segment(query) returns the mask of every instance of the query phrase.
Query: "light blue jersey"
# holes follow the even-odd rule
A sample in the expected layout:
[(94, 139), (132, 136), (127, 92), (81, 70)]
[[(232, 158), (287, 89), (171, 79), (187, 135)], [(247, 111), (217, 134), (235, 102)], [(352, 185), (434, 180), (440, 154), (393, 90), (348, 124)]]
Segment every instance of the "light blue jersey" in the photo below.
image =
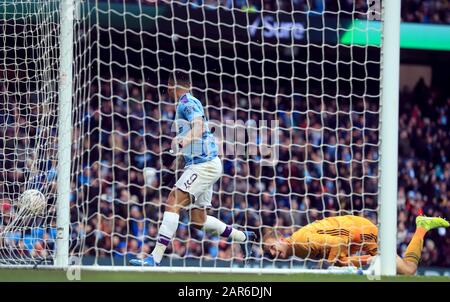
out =
[(192, 141), (189, 145), (183, 147), (182, 153), (183, 151), (186, 166), (205, 162), (213, 160), (218, 154), (218, 148), (213, 135), (210, 131), (203, 107), (200, 101), (189, 93), (182, 95), (178, 101), (175, 118), (176, 119), (177, 133), (178, 137), (183, 138), (191, 128), (191, 123), (195, 118), (202, 117), (204, 121), (204, 131), (200, 140)]

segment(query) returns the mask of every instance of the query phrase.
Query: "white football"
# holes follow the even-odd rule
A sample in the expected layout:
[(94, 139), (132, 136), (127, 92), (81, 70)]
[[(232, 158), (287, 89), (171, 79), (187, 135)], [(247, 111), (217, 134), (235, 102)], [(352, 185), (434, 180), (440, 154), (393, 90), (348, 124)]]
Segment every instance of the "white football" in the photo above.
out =
[(31, 189), (27, 190), (19, 197), (18, 204), (20, 211), (25, 211), (30, 214), (33, 215), (38, 215), (43, 214), (46, 207), (46, 199), (43, 193), (35, 189)]

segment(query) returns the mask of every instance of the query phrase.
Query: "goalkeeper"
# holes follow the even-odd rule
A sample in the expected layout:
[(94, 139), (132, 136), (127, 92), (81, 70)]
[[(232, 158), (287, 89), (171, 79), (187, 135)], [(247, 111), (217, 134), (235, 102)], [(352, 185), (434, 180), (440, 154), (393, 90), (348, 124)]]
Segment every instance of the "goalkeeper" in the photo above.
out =
[[(269, 252), (272, 257), (287, 258), (294, 255), (301, 258), (318, 259), (326, 259), (330, 264), (338, 266), (346, 266), (351, 265), (358, 266), (362, 266), (370, 263), (373, 258), (377, 253), (377, 242), (378, 228), (372, 222), (365, 218), (357, 216), (348, 215), (344, 216), (331, 217), (316, 221), (301, 228), (288, 238), (284, 238), (281, 233), (274, 231), (269, 231), (263, 238), (265, 252)], [(415, 219), (417, 227), (412, 239), (406, 250), (404, 258), (397, 256), (397, 270), (398, 274), (411, 275), (415, 274), (420, 260), (424, 237), (426, 233), (430, 230), (441, 227), (449, 227), (449, 223), (445, 220), (441, 218), (419, 216)]]
[(156, 244), (150, 256), (144, 259), (132, 259), (129, 264), (151, 266), (159, 265), (167, 247), (172, 239), (178, 227), (180, 211), (190, 205), (191, 209), (190, 222), (194, 227), (203, 228), (207, 231), (212, 231), (241, 244), (245, 257), (251, 252), (252, 242), (257, 237), (254, 232), (241, 231), (233, 228), (214, 217), (206, 214), (206, 208), (210, 207), (214, 184), (222, 175), (222, 163), (218, 156), (218, 149), (213, 135), (209, 129), (207, 120), (201, 102), (190, 93), (191, 85), (188, 75), (178, 72), (170, 77), (168, 83), (168, 93), (170, 97), (177, 101), (176, 114), (175, 118), (178, 134), (173, 143), (181, 152), (183, 156), (179, 156), (177, 161), (172, 157), (172, 164), (166, 159), (172, 155), (166, 153), (162, 156), (166, 166), (172, 166), (171, 173), (166, 173), (163, 179), (163, 185), (171, 187), (175, 176), (173, 167), (182, 165), (184, 159), (184, 172), (175, 184), (168, 197)]

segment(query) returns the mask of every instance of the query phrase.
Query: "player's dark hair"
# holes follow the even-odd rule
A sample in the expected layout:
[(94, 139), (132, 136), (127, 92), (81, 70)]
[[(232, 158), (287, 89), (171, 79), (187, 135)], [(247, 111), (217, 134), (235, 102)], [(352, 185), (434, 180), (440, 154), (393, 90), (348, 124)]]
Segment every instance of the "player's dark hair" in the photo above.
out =
[(181, 86), (190, 87), (191, 85), (190, 77), (188, 72), (180, 70), (176, 70), (178, 71), (174, 71), (169, 77), (169, 83), (174, 84), (180, 85)]

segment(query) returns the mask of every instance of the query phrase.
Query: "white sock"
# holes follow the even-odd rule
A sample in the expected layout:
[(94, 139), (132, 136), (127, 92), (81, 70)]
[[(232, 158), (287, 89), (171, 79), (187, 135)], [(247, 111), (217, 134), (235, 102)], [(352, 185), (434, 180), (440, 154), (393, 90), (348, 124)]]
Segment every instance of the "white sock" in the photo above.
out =
[(224, 223), (218, 219), (212, 216), (207, 216), (207, 218), (204, 224), (205, 229), (210, 231), (214, 231), (224, 237), (229, 237), (235, 241), (238, 242), (242, 242), (246, 241), (246, 236), (243, 232), (233, 228), (230, 226), (228, 226)]
[(154, 259), (157, 263), (161, 262), (162, 258), (167, 247), (175, 233), (177, 229), (179, 222), (179, 215), (175, 213), (165, 211), (164, 213), (162, 222), (159, 231), (158, 236), (158, 240), (155, 247), (151, 253)]

